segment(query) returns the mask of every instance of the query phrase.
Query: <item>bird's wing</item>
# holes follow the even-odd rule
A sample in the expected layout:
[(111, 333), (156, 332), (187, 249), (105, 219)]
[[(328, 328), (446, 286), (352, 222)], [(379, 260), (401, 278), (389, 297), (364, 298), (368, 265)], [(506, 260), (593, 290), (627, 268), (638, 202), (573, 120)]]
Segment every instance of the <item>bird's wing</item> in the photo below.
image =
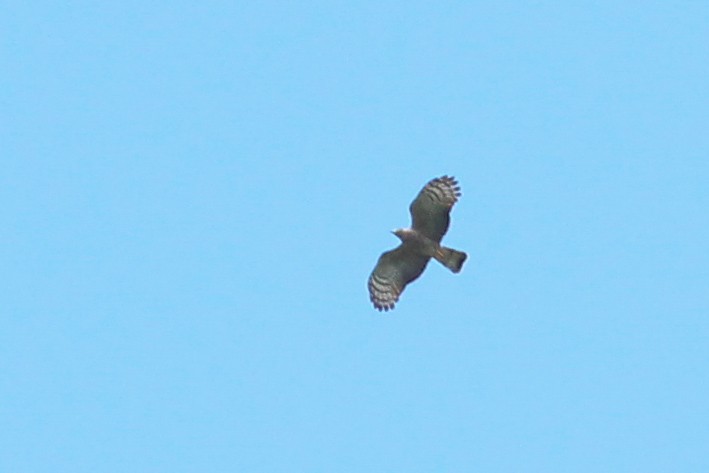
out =
[(412, 228), (436, 242), (440, 242), (448, 228), (450, 220), (449, 214), (451, 209), (461, 195), (459, 186), (454, 177), (443, 176), (434, 179), (427, 183), (410, 205), (410, 211), (412, 218)]
[(381, 255), (368, 281), (368, 287), (371, 301), (379, 311), (393, 309), (406, 285), (419, 277), (425, 269), (430, 258), (416, 252), (411, 244), (403, 243), (400, 246)]

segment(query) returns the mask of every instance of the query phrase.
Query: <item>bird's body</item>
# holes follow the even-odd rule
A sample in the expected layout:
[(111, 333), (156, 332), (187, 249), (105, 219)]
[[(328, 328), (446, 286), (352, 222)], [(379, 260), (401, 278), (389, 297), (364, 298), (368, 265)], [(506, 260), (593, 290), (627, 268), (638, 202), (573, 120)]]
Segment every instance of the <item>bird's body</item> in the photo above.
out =
[(370, 300), (379, 311), (393, 309), (406, 285), (420, 276), (432, 257), (455, 273), (459, 272), (467, 256), (465, 253), (442, 246), (440, 242), (449, 225), (449, 212), (461, 194), (454, 177), (443, 176), (432, 180), (419, 193), (410, 206), (412, 221), (411, 228), (398, 229), (393, 232), (402, 242), (398, 247), (381, 255), (368, 281)]
[(467, 256), (463, 253), (442, 246), (438, 243), (420, 232), (410, 228), (405, 229), (399, 229), (393, 232), (398, 237), (402, 240), (402, 245), (406, 245), (408, 251), (423, 255), (437, 260), (456, 273), (460, 271), (463, 262)]

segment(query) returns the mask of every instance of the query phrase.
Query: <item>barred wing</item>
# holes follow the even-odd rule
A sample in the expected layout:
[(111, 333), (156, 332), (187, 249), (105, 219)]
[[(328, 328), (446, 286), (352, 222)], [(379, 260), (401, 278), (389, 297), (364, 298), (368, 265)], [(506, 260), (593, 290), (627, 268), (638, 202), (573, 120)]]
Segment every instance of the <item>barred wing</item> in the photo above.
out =
[(434, 179), (427, 183), (410, 205), (410, 211), (412, 218), (412, 228), (436, 242), (440, 242), (448, 228), (450, 220), (449, 214), (451, 209), (461, 195), (459, 186), (454, 177), (443, 176)]
[(413, 251), (412, 246), (403, 242), (398, 248), (384, 253), (380, 257), (368, 281), (368, 287), (371, 301), (376, 309), (386, 311), (393, 309), (406, 285), (419, 277), (425, 269), (430, 258)]

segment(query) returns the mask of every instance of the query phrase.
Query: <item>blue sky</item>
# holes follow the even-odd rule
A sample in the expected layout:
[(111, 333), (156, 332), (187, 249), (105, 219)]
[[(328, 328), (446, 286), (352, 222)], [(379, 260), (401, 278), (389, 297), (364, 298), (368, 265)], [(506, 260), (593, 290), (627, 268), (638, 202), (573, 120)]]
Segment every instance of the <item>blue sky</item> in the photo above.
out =
[[(709, 472), (709, 212), (709, 5), (705, 2), (127, 2), (5, 2), (0, 23), (0, 86), (1, 200), (0, 470), (8, 472), (430, 472), (453, 471), (518, 472)], [(470, 254), (463, 271), (456, 276), (435, 263), (408, 289), (394, 312), (378, 314), (367, 301), (366, 280), (380, 253), (398, 244), (388, 230), (409, 224), (408, 204), (427, 180), (445, 174), (456, 175), (464, 189), (445, 242)]]

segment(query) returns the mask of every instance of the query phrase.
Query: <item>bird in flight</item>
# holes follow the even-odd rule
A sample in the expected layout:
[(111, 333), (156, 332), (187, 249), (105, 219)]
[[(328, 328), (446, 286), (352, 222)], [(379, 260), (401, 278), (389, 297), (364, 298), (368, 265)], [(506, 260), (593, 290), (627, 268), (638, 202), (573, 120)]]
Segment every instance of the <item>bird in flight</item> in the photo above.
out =
[(411, 227), (392, 231), (402, 242), (398, 247), (382, 254), (368, 280), (370, 299), (376, 309), (380, 311), (393, 309), (406, 285), (417, 279), (423, 272), (432, 257), (453, 272), (458, 273), (467, 257), (466, 253), (442, 246), (440, 243), (449, 226), (451, 209), (461, 195), (459, 186), (454, 177), (443, 176), (429, 181), (418, 194), (409, 207), (412, 219)]

